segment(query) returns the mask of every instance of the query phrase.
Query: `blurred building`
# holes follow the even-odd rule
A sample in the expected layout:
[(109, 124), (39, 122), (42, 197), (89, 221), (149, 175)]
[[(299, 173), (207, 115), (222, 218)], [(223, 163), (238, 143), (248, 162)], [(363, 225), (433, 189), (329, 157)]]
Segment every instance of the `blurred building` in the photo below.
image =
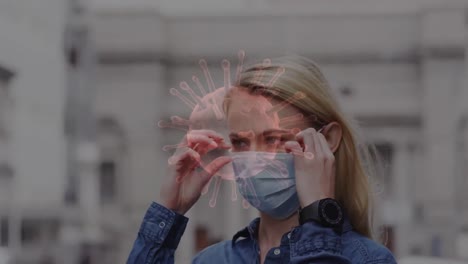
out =
[[(50, 260), (49, 255), (58, 263), (125, 263), (144, 213), (151, 201), (156, 200), (170, 153), (162, 150), (163, 145), (176, 144), (184, 134), (175, 130), (157, 128), (157, 121), (176, 115), (189, 117), (191, 108), (169, 93), (171, 87), (178, 88), (181, 81), (192, 83), (192, 74), (204, 79), (197, 59), (206, 58), (217, 88), (223, 85), (222, 59), (228, 58), (235, 68), (237, 50), (246, 50), (248, 61), (295, 53), (312, 58), (321, 65), (346, 112), (358, 119), (369, 142), (375, 143), (387, 161), (386, 174), (375, 180), (384, 183), (376, 187), (379, 221), (385, 229), (387, 244), (398, 256), (421, 255), (460, 257), (467, 251), (468, 213), (468, 152), (467, 21), (466, 0), (396, 0), (392, 1), (342, 0), (337, 1), (267, 0), (220, 1), (209, 0), (175, 1), (86, 1), (88, 10), (75, 1), (46, 0), (24, 1), (9, 0), (0, 2), (0, 110), (0, 247), (8, 247), (12, 255), (20, 255), (24, 263), (37, 263), (38, 259)], [(209, 206), (212, 188), (188, 214), (191, 220), (177, 252), (177, 263), (189, 263), (196, 249), (220, 239), (227, 239), (256, 216), (255, 210), (242, 208), (240, 201), (231, 202), (231, 183), (223, 183), (215, 208)]]
[(59, 236), (61, 217), (63, 210), (63, 187), (65, 183), (65, 139), (63, 131), (64, 118), (65, 70), (63, 56), (63, 32), (65, 21), (66, 2), (59, 0), (24, 1), (8, 1), (0, 1), (0, 33), (1, 37), (0, 54), (0, 206), (0, 247), (7, 247), (9, 255), (16, 259), (15, 263), (33, 263), (46, 255), (53, 255), (59, 248)]

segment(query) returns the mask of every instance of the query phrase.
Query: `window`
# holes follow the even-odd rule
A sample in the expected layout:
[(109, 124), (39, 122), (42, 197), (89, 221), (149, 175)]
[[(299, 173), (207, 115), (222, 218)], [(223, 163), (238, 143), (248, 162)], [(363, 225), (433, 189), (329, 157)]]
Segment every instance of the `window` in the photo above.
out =
[(56, 219), (52, 219), (48, 218), (44, 219), (30, 218), (26, 218), (21, 221), (21, 240), (24, 245), (34, 245), (39, 243), (43, 243), (45, 241), (57, 241), (59, 233), (60, 226), (60, 222)]
[(100, 199), (102, 204), (114, 204), (118, 202), (121, 194), (120, 190), (121, 184), (121, 178), (125, 157), (125, 138), (123, 130), (118, 121), (113, 117), (106, 116), (98, 119), (97, 130), (97, 142), (99, 146), (101, 161), (99, 164), (98, 172), (100, 191)]
[(7, 247), (9, 243), (9, 223), (7, 218), (5, 217), (1, 218), (0, 219), (0, 247)]
[(4, 138), (7, 132), (7, 128), (6, 126), (8, 122), (7, 122), (9, 115), (9, 110), (10, 99), (8, 87), (10, 80), (14, 75), (12, 72), (4, 68), (0, 65), (0, 137)]
[(468, 205), (467, 201), (468, 195), (466, 189), (468, 186), (468, 164), (467, 166), (468, 160), (468, 117), (465, 117), (460, 123), (457, 129), (456, 142), (456, 162), (455, 167), (456, 183), (457, 207), (461, 210), (468, 209)]
[(111, 203), (115, 201), (116, 195), (116, 165), (114, 161), (102, 161), (99, 168), (100, 193), (101, 203)]
[(40, 228), (41, 226), (39, 221), (37, 220), (29, 219), (25, 219), (22, 221), (21, 228), (21, 239), (22, 243), (26, 244), (34, 244), (40, 241)]
[(12, 193), (11, 184), (14, 172), (13, 173), (13, 169), (4, 161), (3, 163), (1, 160), (6, 160), (7, 158), (8, 151), (5, 147), (5, 143), (0, 140), (0, 212), (8, 209), (12, 198)]

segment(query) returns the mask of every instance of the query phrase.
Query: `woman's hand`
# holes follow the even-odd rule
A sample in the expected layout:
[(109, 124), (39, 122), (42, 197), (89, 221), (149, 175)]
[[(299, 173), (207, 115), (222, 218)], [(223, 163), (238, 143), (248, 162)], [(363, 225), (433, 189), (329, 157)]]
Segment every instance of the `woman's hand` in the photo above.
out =
[(304, 207), (318, 200), (326, 198), (334, 198), (335, 194), (335, 158), (326, 140), (324, 135), (318, 132), (312, 127), (302, 131), (296, 135), (296, 141), (289, 141), (285, 143), (286, 151), (295, 155), (295, 168), (296, 186), (301, 207)]
[(169, 176), (164, 181), (160, 193), (161, 204), (167, 208), (183, 215), (194, 205), (199, 198), (204, 187), (215, 173), (225, 165), (231, 161), (231, 157), (219, 157), (204, 167), (201, 166), (201, 156), (214, 149), (219, 148), (228, 149), (231, 147), (225, 143), (223, 137), (215, 132), (210, 130), (190, 130), (182, 143), (184, 147), (179, 149), (169, 160)]

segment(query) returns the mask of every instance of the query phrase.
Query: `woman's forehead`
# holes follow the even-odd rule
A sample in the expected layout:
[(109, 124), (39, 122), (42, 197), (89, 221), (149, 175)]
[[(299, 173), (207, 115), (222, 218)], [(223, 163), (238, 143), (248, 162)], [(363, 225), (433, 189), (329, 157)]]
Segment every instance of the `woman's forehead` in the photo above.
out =
[[(299, 110), (292, 105), (283, 105), (280, 107), (275, 107), (281, 105), (284, 101), (273, 98), (268, 98), (264, 96), (256, 94), (251, 94), (244, 90), (238, 90), (233, 92), (229, 99), (230, 99), (227, 116), (229, 128), (232, 132), (241, 131), (247, 131), (252, 130), (257, 134), (269, 129), (281, 129), (298, 128), (302, 129), (306, 127), (305, 119)], [(282, 121), (288, 121), (286, 126)]]

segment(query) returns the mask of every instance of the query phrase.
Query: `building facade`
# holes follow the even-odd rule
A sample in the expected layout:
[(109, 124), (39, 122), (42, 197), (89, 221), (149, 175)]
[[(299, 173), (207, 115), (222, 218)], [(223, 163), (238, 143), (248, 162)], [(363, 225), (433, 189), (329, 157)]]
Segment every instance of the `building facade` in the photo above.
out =
[[(193, 86), (192, 75), (205, 79), (197, 60), (206, 59), (216, 86), (223, 86), (222, 59), (229, 59), (234, 68), (239, 50), (246, 50), (247, 62), (293, 53), (307, 56), (320, 64), (345, 112), (357, 120), (367, 141), (376, 144), (387, 164), (385, 173), (374, 179), (378, 223), (383, 227), (386, 243), (398, 256), (421, 255), (467, 258), (468, 198), (465, 190), (468, 186), (468, 148), (467, 21), (465, 0), (401, 0), (373, 5), (366, 0), (344, 1), (303, 1), (257, 0), (231, 1), (197, 0), (188, 5), (178, 1), (115, 1), (93, 0), (86, 9), (72, 1), (37, 0), (33, 1), (3, 1), (0, 5), (0, 110), (0, 247), (6, 247), (19, 263), (34, 263), (41, 258), (59, 263), (125, 263), (143, 215), (150, 202), (158, 199), (161, 179), (165, 174), (170, 151), (163, 151), (164, 146), (177, 143), (185, 133), (176, 130), (158, 128), (158, 122), (176, 115), (188, 118), (192, 110), (169, 91), (185, 80)], [(213, 208), (213, 185), (188, 214), (190, 221), (177, 253), (176, 263), (189, 263), (196, 249), (216, 241), (229, 238), (256, 216), (255, 210), (242, 208), (241, 200), (232, 201), (231, 183), (222, 181), (220, 193)]]
[(65, 139), (63, 131), (64, 115), (64, 102), (65, 70), (63, 58), (63, 28), (65, 24), (66, 4), (61, 0), (27, 1), (7, 1), (0, 2), (0, 32), (2, 43), (0, 50), (0, 135), (0, 239), (0, 247), (8, 249), (8, 254), (19, 263), (32, 263), (43, 257), (54, 254), (54, 250), (58, 245), (61, 216), (63, 209), (63, 190), (65, 170), (63, 156), (65, 149)]

